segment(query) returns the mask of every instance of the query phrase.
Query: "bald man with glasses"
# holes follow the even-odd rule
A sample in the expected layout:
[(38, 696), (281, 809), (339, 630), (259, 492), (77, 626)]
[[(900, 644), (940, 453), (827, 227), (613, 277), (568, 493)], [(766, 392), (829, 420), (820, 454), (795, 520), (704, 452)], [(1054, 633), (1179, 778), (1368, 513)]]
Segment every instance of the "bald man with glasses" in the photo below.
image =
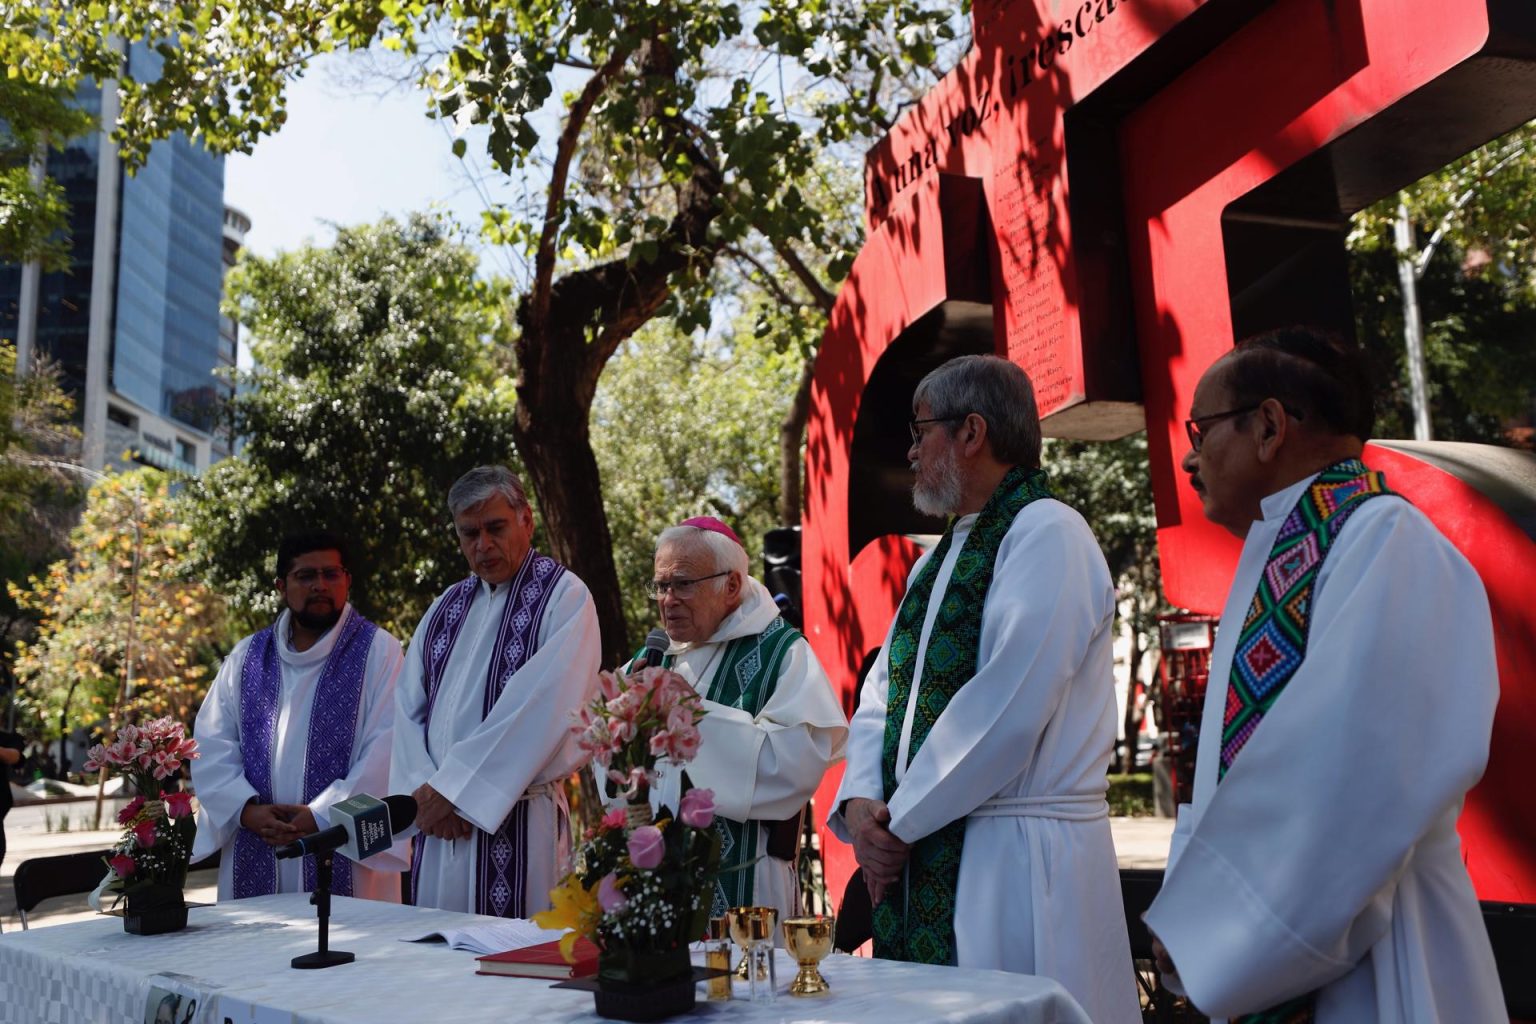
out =
[[(693, 785), (714, 791), (717, 828), (722, 832), (722, 862), (711, 913), (718, 917), (730, 906), (761, 905), (777, 907), (781, 919), (802, 912), (795, 858), (803, 811), (829, 766), (841, 759), (848, 725), (826, 676), (804, 636), (785, 621), (767, 588), (748, 574), (748, 556), (734, 530), (716, 518), (698, 516), (660, 534), (649, 592), (656, 601), (669, 642), (662, 663), (682, 675), (704, 699), (700, 751), (686, 771)], [(652, 796), (658, 806), (678, 807), (679, 774), (665, 771)], [(644, 666), (643, 651), (631, 668)], [(751, 870), (730, 870), (755, 862)]]

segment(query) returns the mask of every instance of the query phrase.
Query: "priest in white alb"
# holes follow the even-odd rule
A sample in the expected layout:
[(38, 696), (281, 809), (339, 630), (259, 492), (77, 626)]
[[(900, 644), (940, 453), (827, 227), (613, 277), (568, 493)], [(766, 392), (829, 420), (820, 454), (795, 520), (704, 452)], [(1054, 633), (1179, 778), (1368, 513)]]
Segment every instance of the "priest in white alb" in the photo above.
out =
[[(748, 556), (735, 532), (717, 518), (697, 517), (664, 531), (658, 539), (650, 594), (656, 598), (669, 642), (661, 663), (683, 676), (703, 698), (699, 751), (686, 770), (692, 785), (713, 791), (716, 827), (722, 836), (721, 870), (713, 896), (712, 917), (736, 905), (774, 906), (782, 919), (802, 913), (796, 859), (803, 811), (829, 766), (841, 758), (848, 725), (823, 669), (803, 635), (784, 620), (767, 588), (749, 574)], [(676, 809), (680, 796), (680, 775), (663, 764), (652, 802)]]
[(1145, 915), (1167, 983), (1216, 1020), (1342, 1024), (1489, 1022), (1508, 1020), (1486, 930), (1455, 829), (1465, 793), (1485, 769), (1498, 690), (1493, 632), (1486, 594), (1477, 573), (1426, 517), (1361, 460), (1373, 423), (1373, 399), (1359, 348), (1306, 328), (1287, 328), (1245, 340), (1209, 368), (1197, 387), (1186, 423), (1191, 449), (1183, 464), (1207, 518), (1245, 540), (1212, 655), (1190, 805), (1181, 806), (1163, 890)]
[(568, 866), (571, 844), (564, 782), (583, 760), (570, 729), (571, 714), (595, 694), (601, 643), (595, 608), (586, 585), (559, 563), (532, 550), (533, 514), (520, 482), (506, 467), (486, 466), (470, 470), (451, 487), (447, 500), (458, 539), (472, 574), (436, 599), (415, 631), (397, 694), (398, 718), (391, 775), (393, 791), (412, 794), (418, 802), (411, 885), (416, 905), (505, 917), (526, 918), (549, 907), (549, 893)]
[(937, 547), (918, 559), (882, 651), (866, 680), (850, 730), (845, 774), (829, 824), (854, 850), (873, 900), (876, 957), (1043, 975), (1061, 983), (1098, 1024), (1132, 1024), (1140, 1018), (1105, 793), (1107, 766), (1116, 732), (1111, 646), (1115, 593), (1104, 558), (1081, 515), (1052, 497), (1040, 462), (1041, 434), (1031, 383), (1020, 367), (994, 356), (964, 356), (939, 366), (919, 383), (914, 396), (909, 457), (915, 468), (914, 503), (924, 513), (955, 517)]
[[(225, 660), (197, 716), (194, 733), (202, 756), (190, 766), (199, 808), (193, 861), (221, 851), (217, 898), (227, 900), (285, 892), (313, 891), (315, 877), (314, 857), (276, 860), (274, 848), (329, 826), (328, 808), (360, 793), (382, 798), (388, 790), (396, 679), (404, 662), (399, 641), (361, 616), (348, 601), (350, 585), (345, 542), (329, 532), (308, 532), (284, 537), (278, 548), (275, 586), (285, 606), (274, 625), (241, 640)], [(406, 867), (404, 842), (357, 865), (335, 856), (332, 892), (399, 903), (401, 871)]]

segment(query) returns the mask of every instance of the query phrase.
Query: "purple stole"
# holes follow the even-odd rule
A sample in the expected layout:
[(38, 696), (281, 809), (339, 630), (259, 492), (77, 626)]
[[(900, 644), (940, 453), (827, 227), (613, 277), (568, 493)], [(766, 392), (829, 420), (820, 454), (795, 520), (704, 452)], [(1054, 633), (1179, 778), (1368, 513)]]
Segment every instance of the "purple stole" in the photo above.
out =
[[(350, 769), (355, 732), (368, 657), (377, 627), (353, 610), (346, 617), (334, 647), (323, 667), (313, 698), (306, 748), (302, 801), (307, 803)], [(272, 755), (282, 687), (281, 668), (274, 626), (255, 633), (245, 655), (240, 682), (240, 743), (244, 774), (261, 803), (272, 803)], [(273, 848), (243, 827), (236, 832), (232, 883), (236, 900), (277, 892), (277, 866)], [(332, 891), (338, 895), (353, 895), (352, 863), (338, 854), (334, 860)], [(303, 891), (314, 891), (315, 857), (303, 858)]]
[[(567, 569), (548, 557), (530, 551), (512, 581), (500, 623), (484, 688), (482, 720), (487, 717), (509, 681), (537, 649), (537, 635), (554, 586)], [(526, 917), (524, 876), (527, 838), (527, 800), (521, 798), (495, 832), (476, 831), (476, 865), (475, 913), (501, 917)], [(480, 579), (473, 575), (450, 588), (430, 614), (420, 647), (427, 704), (423, 729), (428, 729), (445, 668), (469, 610), (480, 589)], [(412, 903), (417, 903), (417, 892), (425, 841), (421, 836), (414, 845), (411, 873)]]

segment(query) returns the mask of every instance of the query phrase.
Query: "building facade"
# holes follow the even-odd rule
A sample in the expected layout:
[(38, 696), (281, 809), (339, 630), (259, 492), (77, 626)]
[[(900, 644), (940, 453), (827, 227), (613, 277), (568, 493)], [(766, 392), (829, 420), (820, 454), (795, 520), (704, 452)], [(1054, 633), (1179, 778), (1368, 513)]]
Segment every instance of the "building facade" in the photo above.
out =
[[(235, 364), (236, 326), (222, 323), (219, 309), (227, 248), (241, 240), (250, 221), (234, 210), (232, 232), (223, 203), (224, 160), (179, 135), (154, 146), (145, 165), (130, 177), (123, 168), (106, 133), (117, 117), (115, 91), (83, 84), (76, 98), (105, 128), (48, 153), (47, 172), (64, 187), (71, 210), (72, 261), (68, 271), (43, 272), (39, 265), (0, 266), (0, 336), (17, 345), (19, 367), (30, 366), (32, 352), (44, 354), (60, 366), (64, 384), (75, 399), (83, 433), (83, 461), (90, 470), (136, 462), (196, 474), (231, 451), (228, 439), (220, 435), (219, 408), (230, 387), (214, 371)], [(155, 78), (159, 56), (139, 43), (127, 52), (128, 68), (140, 80)]]

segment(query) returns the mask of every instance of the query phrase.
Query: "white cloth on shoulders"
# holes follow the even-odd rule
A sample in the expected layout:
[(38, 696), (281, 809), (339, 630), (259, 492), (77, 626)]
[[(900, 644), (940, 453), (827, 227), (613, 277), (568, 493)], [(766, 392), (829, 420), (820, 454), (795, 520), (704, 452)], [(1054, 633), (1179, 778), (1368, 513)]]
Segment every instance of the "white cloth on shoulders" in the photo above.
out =
[[(257, 794), (245, 777), (240, 735), (242, 670), (252, 637), (244, 637), (224, 661), (194, 722), (200, 757), (190, 767), (199, 807), (193, 861), (221, 851), (217, 898), (227, 900), (233, 896), (234, 841), (246, 803)], [(354, 736), (350, 770), (308, 803), (319, 829), (329, 827), (328, 809), (339, 801), (362, 793), (382, 798), (389, 793), (389, 767), (395, 709), (395, 686), (404, 660), (398, 640), (378, 628), (369, 649)], [(274, 626), (274, 641), (281, 673), (281, 691), (271, 759), (273, 803), (302, 804), (305, 758), (313, 702), (322, 671), (354, 608), (348, 603), (341, 619), (305, 652), (296, 651), (290, 641), (290, 611), (284, 610)], [(400, 873), (408, 866), (403, 839), (394, 848), (353, 866), (354, 896), (395, 902), (401, 899)], [(278, 861), (279, 892), (302, 892), (302, 857)]]
[[(427, 782), (478, 829), (494, 833), (521, 799), (529, 800), (524, 879), (527, 917), (549, 907), (548, 894), (569, 866), (570, 838), (566, 827), (564, 781), (583, 761), (570, 730), (572, 713), (595, 695), (601, 644), (595, 607), (585, 583), (566, 570), (553, 585), (537, 634), (537, 648), (510, 679), (488, 715), (483, 713), (487, 676), (511, 585), (492, 587), (482, 581), (448, 659), (426, 729), (427, 698), (420, 644), (441, 595), (416, 628), (397, 693), (398, 717), (391, 774), (392, 791), (410, 794)], [(415, 842), (424, 844), (417, 886), (418, 905), (474, 913), (478, 870), (475, 835), (453, 841), (415, 833)]]
[[(697, 757), (685, 768), (694, 786), (713, 790), (716, 812), (735, 821), (779, 821), (798, 813), (814, 794), (828, 767), (842, 758), (848, 724), (825, 673), (806, 639), (797, 638), (784, 658), (771, 695), (757, 715), (707, 699), (701, 703), (707, 713), (700, 721), (701, 742)], [(672, 644), (667, 653), (672, 656), (672, 667), (702, 695), (707, 695), (730, 642), (763, 633), (779, 615), (779, 609), (763, 583), (749, 577), (744, 582), (742, 604), (726, 616), (706, 642)], [(753, 902), (778, 909), (781, 919), (802, 913), (796, 866), (767, 854), (768, 830), (760, 830), (758, 848), (745, 859), (759, 857), (753, 875)], [(654, 805), (678, 807), (680, 774), (662, 764), (662, 777), (652, 795)]]
[[(1057, 500), (1040, 498), (1021, 509), (1001, 542), (982, 613), (977, 672), (953, 697), (902, 774), (889, 804), (892, 833), (910, 844), (961, 817), (967, 819), (956, 897), (955, 928), (957, 965), (1047, 976), (1063, 984), (1098, 1024), (1130, 1024), (1140, 1020), (1114, 849), (1104, 797), (1117, 717), (1111, 651), (1115, 592), (1102, 553), (1082, 516)], [(865, 683), (851, 726), (845, 775), (828, 825), (842, 840), (852, 841), (839, 808), (854, 796), (882, 800), (881, 755), (888, 711), (889, 663), (883, 649)], [(962, 517), (933, 589), (919, 644), (911, 702), (902, 711), (905, 746), (934, 617), (976, 516)], [(929, 551), (910, 570), (908, 587), (931, 556)]]
[(1147, 913), (1147, 924), (1169, 949), (1182, 985), (1198, 1008), (1217, 1018), (1262, 1010), (1317, 989), (1316, 1024), (1493, 1022), (1507, 1019), (1486, 930), (1461, 854), (1456, 824), (1465, 792), (1482, 776), (1499, 685), (1486, 591), (1475, 571), (1418, 509), (1396, 495), (1368, 499), (1345, 524), (1318, 571), (1306, 653), (1298, 669), (1217, 786), (1227, 681), (1241, 627), (1281, 526), (1313, 477), (1267, 497), (1245, 543), (1212, 655), (1191, 804), (1181, 807), (1163, 891)]

